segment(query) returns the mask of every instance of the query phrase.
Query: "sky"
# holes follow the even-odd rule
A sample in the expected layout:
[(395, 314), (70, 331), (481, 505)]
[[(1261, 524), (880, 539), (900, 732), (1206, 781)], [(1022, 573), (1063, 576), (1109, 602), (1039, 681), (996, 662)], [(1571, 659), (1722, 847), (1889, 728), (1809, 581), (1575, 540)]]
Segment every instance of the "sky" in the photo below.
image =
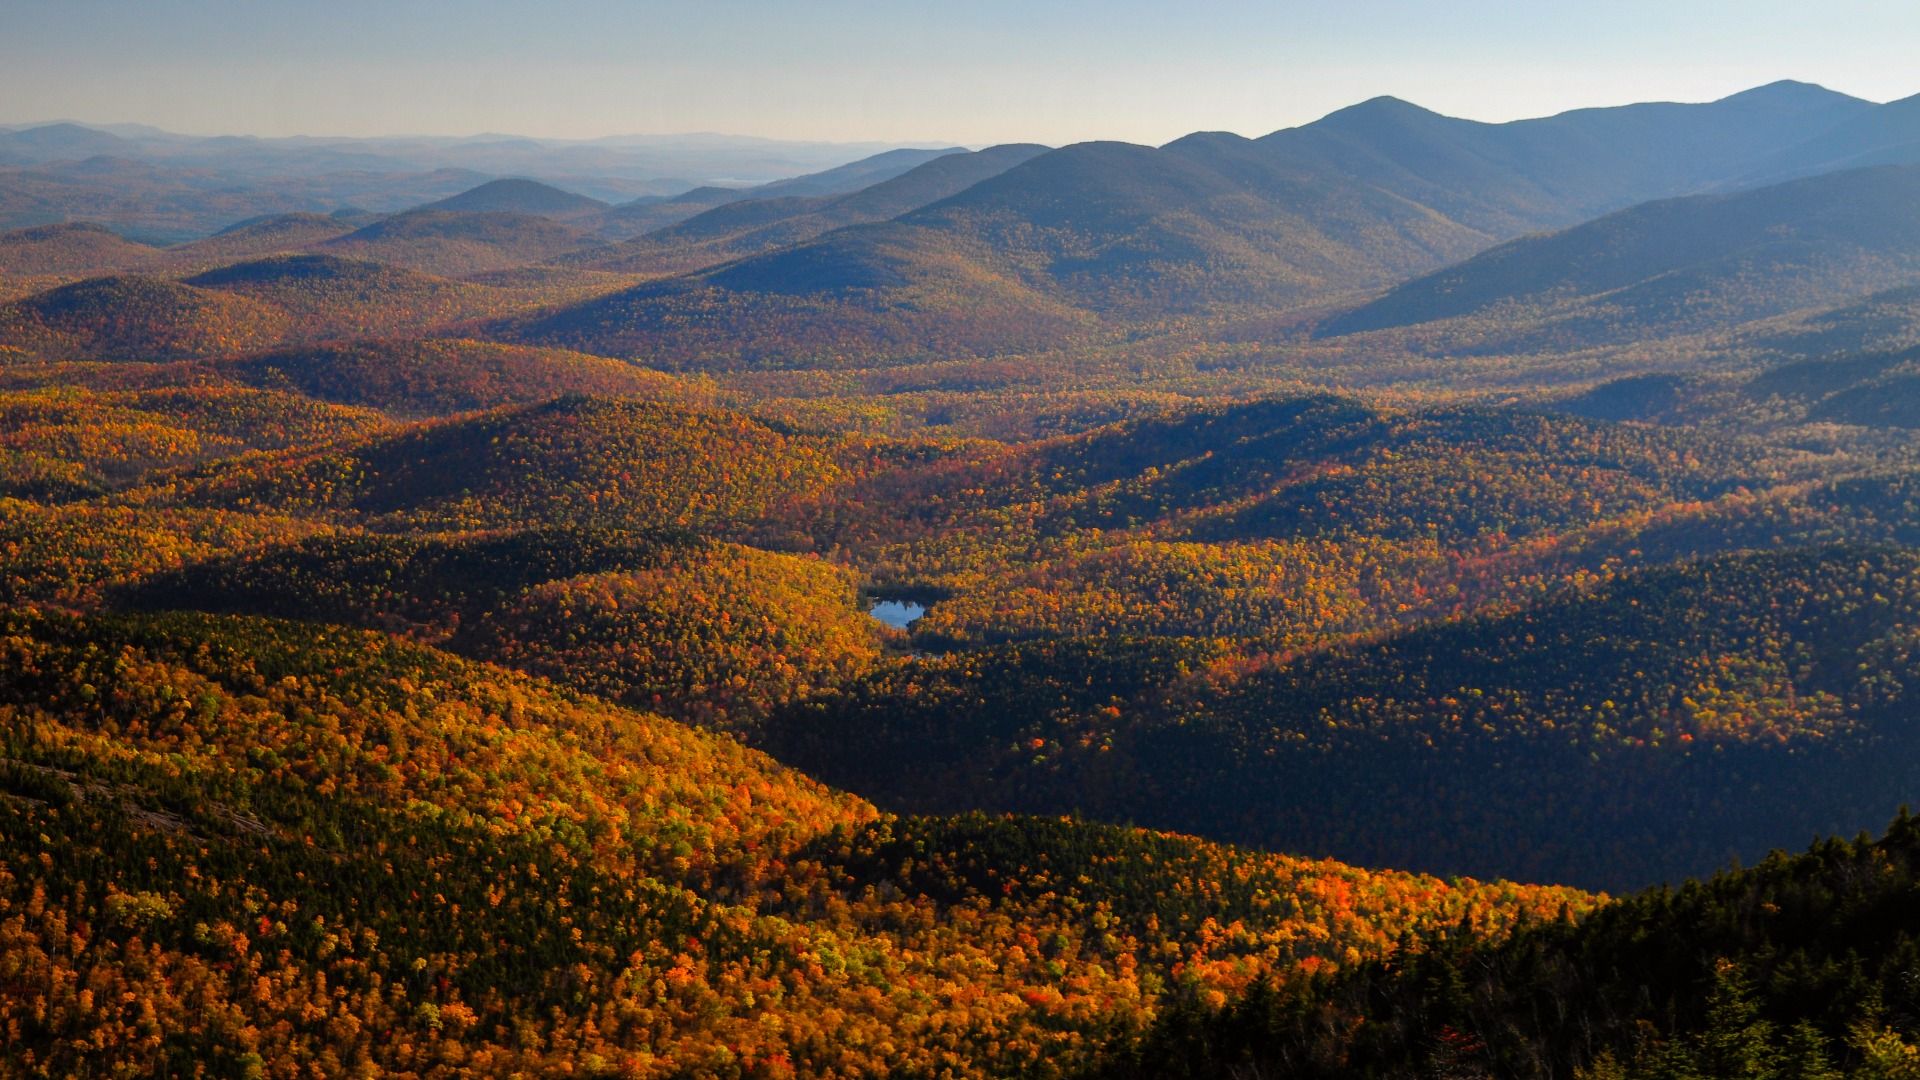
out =
[(139, 122), (193, 134), (350, 135), (506, 133), (561, 138), (700, 131), (814, 140), (968, 144), (1107, 138), (1157, 144), (1198, 129), (1260, 135), (1386, 93), (1453, 115), (1495, 121), (1642, 100), (1702, 101), (1786, 77), (1880, 101), (1920, 94), (1920, 4), (1910, 0), (1617, 0), (1571, 3), (1560, 0), (1227, 0), (1178, 3), (1060, 0), (810, 0), (624, 0), (301, 0), (0, 0), (0, 121)]

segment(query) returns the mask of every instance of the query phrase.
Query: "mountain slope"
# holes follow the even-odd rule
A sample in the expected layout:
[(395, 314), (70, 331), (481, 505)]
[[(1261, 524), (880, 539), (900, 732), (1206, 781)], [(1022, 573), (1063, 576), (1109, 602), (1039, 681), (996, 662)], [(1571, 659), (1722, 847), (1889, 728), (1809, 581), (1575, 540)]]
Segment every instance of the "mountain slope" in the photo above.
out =
[(1920, 163), (1920, 96), (1914, 96), (1849, 115), (1830, 129), (1762, 160), (1744, 180), (1748, 184), (1783, 180), (1795, 177), (1870, 166)]
[(624, 241), (672, 225), (714, 208), (745, 200), (826, 199), (858, 190), (895, 177), (937, 157), (965, 153), (959, 147), (940, 150), (899, 149), (885, 152), (818, 172), (753, 186), (729, 187), (705, 185), (665, 198), (643, 198), (611, 208), (590, 222), (595, 234), (611, 241)]
[(841, 194), (856, 191), (905, 173), (927, 162), (943, 156), (966, 153), (961, 147), (931, 149), (905, 148), (886, 151), (823, 171), (771, 182), (748, 190), (753, 198), (804, 197)]
[[(199, 1068), (243, 1075), (294, 1060), (373, 1072), (629, 1072), (643, 1076), (1054, 1075), (1087, 1067), (1119, 1036), (1140, 1030), (1174, 992), (1220, 997), (1266, 972), (1339, 967), (1463, 934), (1494, 941), (1523, 921), (1594, 906), (1582, 893), (1369, 872), (1129, 830), (1004, 819), (892, 821), (733, 742), (372, 633), (244, 619), (181, 615), (86, 618), (0, 612), (0, 892), (11, 989), (0, 1001), (15, 1061), (50, 1075)], [(1231, 933), (1199, 912), (1209, 907), (1233, 918)]]
[(1767, 357), (1786, 360), (1835, 359), (1858, 353), (1886, 353), (1920, 344), (1920, 286), (1905, 286), (1877, 292), (1836, 307), (1762, 325), (1743, 335), (1740, 342)]
[(943, 154), (901, 174), (837, 198), (826, 210), (830, 215), (845, 222), (886, 220), (952, 195), (1049, 151), (1039, 144), (1001, 144), (969, 152)]
[(1237, 302), (1280, 303), (1403, 273), (1484, 245), (1484, 238), (1417, 205), (1376, 189), (1354, 187), (1277, 163), (1250, 141), (1227, 135), (1200, 135), (1158, 150), (1115, 143), (1088, 143), (1049, 152), (898, 220), (901, 225), (945, 237), (1042, 287), (1104, 312), (1190, 310)]
[(982, 267), (962, 252), (928, 243), (926, 238), (885, 224), (841, 229), (808, 243), (688, 276), (649, 283), (532, 317), (494, 324), (486, 333), (501, 340), (635, 358), (662, 369), (694, 371), (770, 367), (824, 367), (993, 353), (1009, 349), (1042, 349), (1076, 341), (1093, 330), (1097, 320), (1006, 275)]
[(1103, 1079), (1279, 1075), (1318, 1077), (1362, 1075), (1401, 1080), (1433, 1076), (1604, 1077), (1639, 1080), (1673, 1077), (1895, 1077), (1920, 1057), (1911, 965), (1920, 947), (1912, 900), (1920, 884), (1920, 825), (1903, 813), (1879, 840), (1823, 840), (1804, 854), (1785, 855), (1675, 891), (1657, 890), (1619, 900), (1587, 919), (1534, 926), (1493, 947), (1463, 942), (1325, 979), (1265, 987), (1224, 1009), (1173, 1009), (1142, 1045), (1088, 1075)]
[(1720, 328), (1910, 282), (1920, 274), (1920, 165), (1849, 171), (1731, 195), (1693, 197), (1645, 204), (1557, 234), (1515, 241), (1453, 267), (1398, 286), (1381, 298), (1327, 322), (1321, 330), (1333, 336), (1452, 321), (1442, 329), (1451, 345), (1480, 351), (1584, 345)]
[[(560, 345), (679, 366), (807, 366), (1019, 351), (1063, 338), (1103, 317), (1134, 318), (1248, 305), (1299, 303), (1337, 289), (1365, 287), (1481, 248), (1486, 239), (1390, 195), (1277, 173), (1243, 141), (1223, 136), (1163, 150), (1117, 144), (1084, 144), (1042, 154), (947, 198), (886, 223), (844, 227), (809, 242), (583, 305), (501, 332), (529, 343)], [(721, 341), (688, 312), (719, 308), (745, 337)], [(761, 326), (787, 326), (778, 339), (762, 335)]]

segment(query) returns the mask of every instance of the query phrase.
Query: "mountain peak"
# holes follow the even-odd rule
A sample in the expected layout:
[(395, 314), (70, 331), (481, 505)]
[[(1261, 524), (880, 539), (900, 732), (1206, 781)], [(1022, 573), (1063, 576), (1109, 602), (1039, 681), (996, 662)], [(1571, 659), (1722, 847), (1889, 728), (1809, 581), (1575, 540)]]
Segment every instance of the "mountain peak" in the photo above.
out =
[(97, 155), (119, 152), (129, 141), (110, 133), (70, 122), (64, 121), (0, 133), (0, 143), (13, 151), (26, 153), (36, 160), (76, 160)]
[(1787, 79), (1782, 79), (1730, 95), (1719, 100), (1716, 104), (1745, 103), (1817, 107), (1851, 103), (1868, 104), (1861, 99), (1811, 83)]
[(539, 181), (525, 178), (504, 178), (486, 182), (459, 194), (426, 205), (418, 209), (488, 212), (509, 212), (539, 215), (564, 215), (584, 213), (606, 208), (607, 203), (567, 191)]
[(1400, 98), (1389, 95), (1381, 95), (1335, 111), (1316, 122), (1322, 124), (1334, 121), (1372, 119), (1443, 118), (1441, 114)]
[(98, 129), (68, 121), (60, 121), (16, 129), (15, 133), (39, 136), (56, 136), (63, 137), (79, 135), (104, 135), (109, 134)]
[(1451, 118), (1400, 98), (1382, 95), (1335, 111), (1296, 130), (1314, 130), (1353, 133), (1372, 133), (1406, 128), (1410, 125), (1423, 125), (1448, 122)]

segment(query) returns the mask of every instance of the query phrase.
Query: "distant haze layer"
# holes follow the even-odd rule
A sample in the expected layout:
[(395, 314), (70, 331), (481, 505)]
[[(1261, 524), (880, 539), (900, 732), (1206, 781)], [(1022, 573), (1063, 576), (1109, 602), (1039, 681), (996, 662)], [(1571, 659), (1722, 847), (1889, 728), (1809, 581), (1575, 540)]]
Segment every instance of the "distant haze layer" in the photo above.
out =
[(534, 6), (482, 0), (457, 7), (414, 0), (303, 5), (210, 0), (186, 6), (94, 0), (79, 4), (11, 4), (0, 52), (0, 96), (16, 120), (134, 120), (183, 131), (355, 135), (498, 132), (577, 138), (645, 131), (731, 131), (800, 139), (974, 144), (1114, 138), (1157, 145), (1202, 125), (1253, 135), (1306, 121), (1351, 101), (1386, 92), (1453, 114), (1494, 121), (1641, 99), (1705, 101), (1785, 75), (1881, 101), (1904, 91), (1920, 8), (1893, 0), (1857, 0), (1822, 6), (1762, 0), (1736, 5), (1629, 0), (1607, 5), (1540, 5), (1501, 0), (1264, 3), (1227, 0), (1197, 10), (1133, 0), (1101, 4), (991, 0), (958, 7), (834, 0), (800, 6), (741, 0), (702, 5), (568, 1)]

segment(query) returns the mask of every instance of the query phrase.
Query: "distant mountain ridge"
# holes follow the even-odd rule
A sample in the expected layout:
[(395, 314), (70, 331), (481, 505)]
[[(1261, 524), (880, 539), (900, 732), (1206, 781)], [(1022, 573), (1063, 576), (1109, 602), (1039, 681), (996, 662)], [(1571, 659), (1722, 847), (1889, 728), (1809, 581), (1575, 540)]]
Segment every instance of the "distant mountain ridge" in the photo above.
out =
[[(1648, 103), (1496, 124), (1450, 118), (1394, 98), (1378, 98), (1258, 139), (1201, 131), (1156, 148), (1120, 143), (889, 150), (821, 171), (747, 188), (706, 187), (612, 204), (536, 179), (485, 179), (447, 169), (433, 181), (441, 196), (348, 232), (329, 218), (267, 215), (248, 233), (168, 256), (161, 265), (207, 270), (227, 258), (316, 251), (453, 277), (547, 265), (652, 277), (618, 294), (564, 299), (536, 320), (514, 315), (483, 331), (504, 341), (579, 349), (680, 369), (876, 365), (939, 357), (1000, 355), (1185, 320), (1303, 319), (1396, 288), (1380, 305), (1400, 304), (1411, 281), (1544, 230), (1565, 229), (1654, 201), (1689, 196), (1737, 196), (1783, 177), (1818, 177), (1858, 161), (1920, 161), (1920, 97), (1881, 106), (1805, 83), (1779, 82), (1704, 104)], [(1808, 253), (1801, 284), (1779, 295), (1821, 305), (1905, 283), (1896, 252), (1876, 268), (1860, 260), (1871, 244), (1833, 262)], [(100, 158), (0, 173), (0, 221), (9, 215), (8, 178), (90, 186), (96, 200), (152, 162)], [(92, 129), (3, 133), (64, 145)], [(1335, 326), (1360, 329), (1387, 308), (1370, 304)], [(1660, 287), (1690, 297), (1717, 287), (1670, 280)], [(541, 144), (501, 139), (488, 152), (534, 152)], [(37, 250), (35, 265), (81, 265), (55, 251)], [(258, 154), (263, 142), (234, 139), (223, 153)], [(1548, 343), (1578, 339), (1585, 324), (1569, 324)], [(160, 171), (144, 182), (172, 187), (180, 178)], [(1609, 334), (1656, 315), (1647, 311), (1606, 329)], [(154, 137), (111, 135), (137, 150)], [(1761, 268), (1726, 268), (1744, 282)], [(718, 317), (736, 332), (715, 338)], [(74, 272), (117, 272), (125, 263)]]
[(603, 269), (646, 269), (675, 264), (696, 268), (797, 243), (847, 225), (884, 221), (953, 195), (1049, 150), (1034, 144), (1008, 144), (971, 152), (943, 153), (901, 173), (849, 193), (817, 196), (779, 195), (731, 200), (591, 257), (584, 264)]
[(882, 143), (819, 143), (717, 136), (636, 137), (581, 141), (497, 137), (285, 138), (184, 135), (137, 126), (63, 123), (0, 127), (0, 230), (79, 220), (103, 223), (130, 236), (169, 244), (196, 240), (247, 217), (294, 212), (330, 212), (346, 204), (391, 213), (452, 196), (500, 177), (527, 177), (610, 204), (683, 192), (707, 182), (746, 187), (824, 173), (899, 147)]
[[(1902, 105), (1882, 106), (1806, 84), (1783, 81), (1706, 104), (1653, 104), (1586, 110), (1499, 125), (1452, 119), (1395, 99), (1377, 99), (1256, 140), (1224, 133), (1195, 133), (1156, 149), (1120, 143), (1082, 143), (1039, 154), (940, 199), (882, 222), (851, 224), (788, 247), (752, 252), (753, 242), (726, 251), (741, 260), (606, 298), (504, 331), (517, 340), (724, 368), (907, 360), (922, 352), (876, 339), (873, 318), (906, 319), (929, 341), (944, 319), (967, 321), (983, 283), (1028, 314), (1046, 305), (1104, 323), (1299, 307), (1375, 290), (1446, 266), (1528, 233), (1569, 226), (1648, 201), (1708, 191), (1735, 191), (1768, 160), (1850, 125), (1896, 120)], [(722, 208), (648, 238), (655, 246), (679, 236), (696, 245), (781, 227), (820, 210), (797, 202)], [(750, 343), (719, 346), (683, 316), (688, 305), (721, 304), (744, 324), (793, 319), (796, 298), (804, 298), (806, 331), (775, 353)], [(1024, 315), (1005, 319), (1006, 335), (969, 333), (960, 347), (989, 355), (1032, 346)]]
[(49, 161), (70, 160), (123, 152), (129, 145), (127, 140), (107, 132), (73, 123), (62, 122), (0, 133), (0, 165), (40, 163)]
[(600, 233), (615, 239), (627, 239), (670, 226), (711, 209), (749, 200), (818, 199), (855, 192), (908, 172), (937, 158), (966, 152), (958, 147), (936, 150), (904, 149), (888, 151), (818, 172), (752, 186), (729, 187), (705, 185), (668, 197), (644, 197), (609, 209), (596, 224)]
[(1639, 202), (1736, 184), (1764, 158), (1831, 129), (1879, 112), (1874, 104), (1805, 83), (1777, 82), (1706, 104), (1653, 103), (1578, 110), (1547, 117), (1494, 124), (1450, 118), (1393, 98), (1379, 98), (1339, 111), (1309, 125), (1275, 132), (1257, 142), (1295, 165), (1329, 169), (1416, 200), (1463, 223), (1496, 235), (1564, 226)]

